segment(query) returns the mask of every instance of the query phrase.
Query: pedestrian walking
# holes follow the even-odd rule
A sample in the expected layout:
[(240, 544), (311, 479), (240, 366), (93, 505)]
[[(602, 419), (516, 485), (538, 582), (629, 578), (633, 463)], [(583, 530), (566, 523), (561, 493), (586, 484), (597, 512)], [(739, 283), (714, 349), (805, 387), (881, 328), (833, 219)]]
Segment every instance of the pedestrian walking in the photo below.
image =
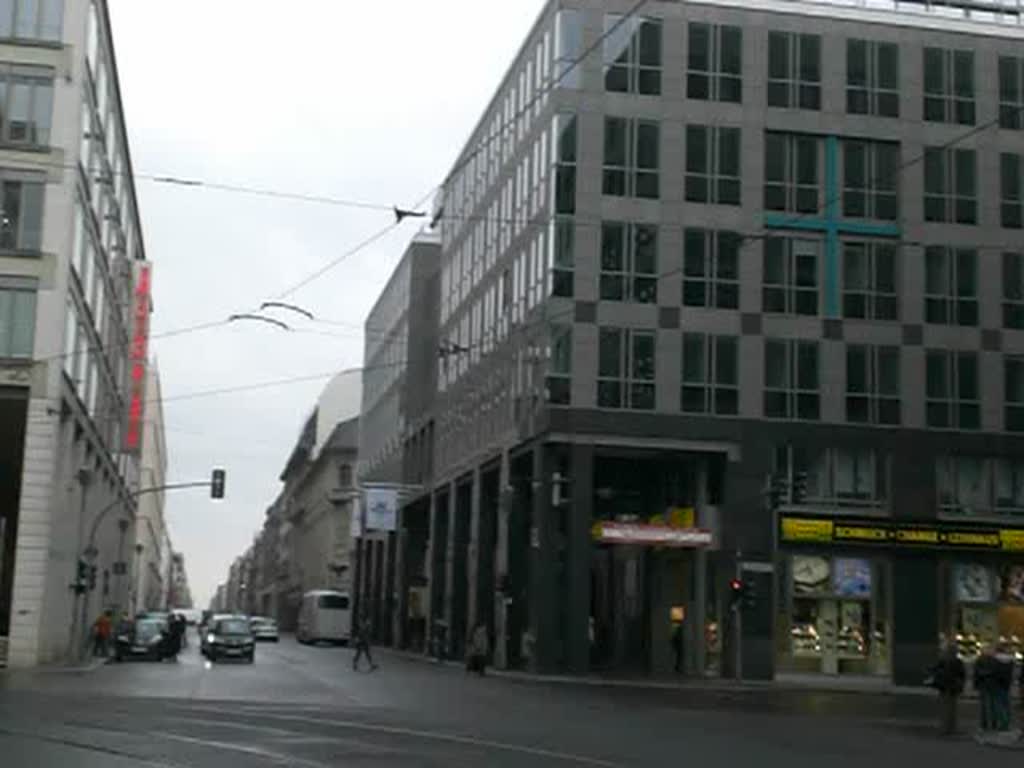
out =
[(957, 728), (957, 710), (960, 696), (964, 689), (966, 674), (965, 666), (958, 656), (956, 643), (951, 641), (945, 645), (936, 664), (932, 668), (930, 674), (931, 685), (940, 693), (940, 734), (944, 736), (954, 735)]
[(1006, 644), (1001, 642), (997, 647), (994, 657), (993, 704), (994, 726), (996, 731), (1004, 732), (1010, 730), (1011, 718), (1011, 691), (1013, 676), (1014, 657)]
[(674, 655), (674, 671), (678, 674), (683, 673), (683, 657), (684, 641), (683, 626), (682, 622), (676, 622), (673, 627), (671, 638)]
[(373, 660), (371, 652), (370, 636), (371, 634), (371, 626), (368, 617), (364, 616), (357, 621), (355, 636), (355, 645), (356, 651), (353, 660), (353, 670), (358, 670), (361, 658), (365, 656), (370, 666), (370, 672), (375, 670), (379, 667)]
[(980, 715), (979, 720), (980, 729), (983, 735), (996, 729), (996, 695), (995, 691), (997, 683), (998, 665), (991, 645), (986, 645), (974, 663), (973, 676), (973, 684), (979, 698)]
[(471, 636), (469, 649), (467, 655), (467, 671), (474, 672), (484, 677), (489, 651), (489, 637), (487, 627), (482, 623), (478, 623), (474, 629)]
[(93, 656), (102, 657), (108, 656), (109, 648), (109, 643), (112, 632), (112, 612), (106, 609), (95, 621), (93, 627)]

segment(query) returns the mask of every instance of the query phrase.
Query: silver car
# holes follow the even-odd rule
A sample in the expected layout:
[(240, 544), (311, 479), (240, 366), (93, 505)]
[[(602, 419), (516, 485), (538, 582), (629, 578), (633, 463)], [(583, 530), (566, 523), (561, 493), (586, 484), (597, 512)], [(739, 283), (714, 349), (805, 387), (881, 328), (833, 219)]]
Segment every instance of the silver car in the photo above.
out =
[(267, 617), (258, 616), (250, 618), (250, 627), (254, 640), (259, 641), (279, 642), (279, 636), (277, 623), (274, 619)]

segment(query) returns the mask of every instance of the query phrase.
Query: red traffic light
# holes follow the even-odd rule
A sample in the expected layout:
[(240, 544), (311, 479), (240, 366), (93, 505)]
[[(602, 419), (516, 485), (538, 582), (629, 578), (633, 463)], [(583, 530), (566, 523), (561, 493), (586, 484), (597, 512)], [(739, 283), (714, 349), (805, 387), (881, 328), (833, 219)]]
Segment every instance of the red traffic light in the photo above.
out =
[(744, 586), (743, 582), (739, 579), (732, 579), (730, 582), (730, 587), (733, 592), (741, 592)]

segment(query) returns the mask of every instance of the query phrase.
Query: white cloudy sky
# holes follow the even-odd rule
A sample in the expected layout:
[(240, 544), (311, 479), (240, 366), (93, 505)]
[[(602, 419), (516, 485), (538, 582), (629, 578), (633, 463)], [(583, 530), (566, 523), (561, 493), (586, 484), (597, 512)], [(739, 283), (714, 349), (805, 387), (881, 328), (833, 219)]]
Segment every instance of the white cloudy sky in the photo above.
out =
[[(442, 180), (540, 9), (542, 0), (391, 0), (387, 2), (345, 0), (109, 0), (135, 171), (409, 206)], [(291, 297), (333, 325), (307, 326), (323, 333), (288, 334), (256, 325), (223, 327), (152, 342), (162, 374), (171, 481), (204, 479), (213, 465), (228, 469), (228, 500), (214, 505), (200, 490), (167, 495), (167, 515), (175, 547), (184, 552), (197, 603), (204, 606), (232, 560), (249, 545), (278, 489), (278, 475), (323, 382), (302, 383), (237, 394), (173, 401), (174, 396), (196, 391), (337, 370), (362, 363), (361, 323), (417, 225), (410, 222)], [(253, 308), (388, 224), (391, 214), (201, 189), (166, 186), (139, 179), (137, 186), (148, 257), (154, 262), (154, 335)]]

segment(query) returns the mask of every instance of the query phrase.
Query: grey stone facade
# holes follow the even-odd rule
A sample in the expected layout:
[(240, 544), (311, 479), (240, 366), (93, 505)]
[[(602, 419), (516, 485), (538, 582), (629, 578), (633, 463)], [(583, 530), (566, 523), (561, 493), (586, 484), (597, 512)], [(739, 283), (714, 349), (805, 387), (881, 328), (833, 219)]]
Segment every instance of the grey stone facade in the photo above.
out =
[[(757, 577), (761, 599), (741, 628), (744, 674), (770, 678), (780, 666), (801, 664), (784, 640), (798, 624), (791, 548), (779, 545), (777, 515), (764, 508), (763, 492), (768, 476), (807, 477), (808, 494), (782, 498), (782, 512), (903, 519), (941, 524), (1011, 523), (1024, 509), (1024, 440), (1013, 414), (1021, 395), (1007, 390), (1017, 355), (1024, 354), (1024, 329), (1003, 317), (1015, 294), (1004, 277), (1004, 254), (1024, 251), (1022, 231), (1005, 225), (1001, 154), (1024, 154), (1024, 131), (1001, 126), (1000, 56), (1021, 58), (1022, 27), (992, 20), (798, 2), (647, 3), (638, 15), (660, 22), (660, 94), (609, 92), (600, 36), (635, 4), (561, 1), (545, 7), (444, 185), (441, 209), (440, 345), (444, 349), (437, 379), (435, 458), (428, 553), (430, 625), (445, 637), (434, 650), (460, 656), (466, 631), (481, 620), (495, 633), (495, 663), (583, 671), (600, 663), (661, 673), (671, 668), (667, 608), (683, 607), (686, 672), (732, 674), (738, 636), (725, 587), (750, 559), (771, 569)], [(834, 665), (913, 682), (942, 632), (962, 630), (951, 580), (966, 560), (994, 568), (1016, 567), (1012, 554), (897, 553), (812, 547), (812, 557), (858, 556), (871, 563), (871, 596), (858, 603), (871, 659)], [(632, 552), (592, 542), (593, 521), (660, 514), (668, 506), (694, 506), (698, 524), (716, 533), (712, 552)], [(658, 194), (645, 198), (608, 193), (610, 117), (657, 125)], [(816, 109), (769, 106), (770, 34), (816, 36), (819, 54)], [(688, 256), (691, 229), (732, 232), (738, 240), (734, 306), (695, 306), (686, 284), (698, 278)], [(896, 44), (898, 116), (851, 113), (854, 60), (847, 41)], [(724, 88), (720, 28), (738, 29), (742, 96), (735, 103), (694, 97), (693, 24), (711, 31), (711, 92)], [(778, 150), (799, 138), (813, 148), (812, 203), (769, 203), (768, 175)], [(973, 150), (972, 214), (926, 210), (927, 201), (956, 186), (946, 167), (944, 191), (925, 178), (935, 170), (928, 149)], [(655, 267), (610, 269), (604, 259), (607, 222), (657, 227)], [(859, 316), (852, 266), (860, 249), (894, 249), (894, 291), (872, 276), (871, 302), (892, 299), (897, 311)], [(700, 351), (704, 379), (686, 373), (685, 339), (693, 334), (727, 338), (735, 346), (734, 369), (719, 394), (715, 362)], [(925, 49), (970, 52), (970, 76), (939, 98), (925, 90)], [(713, 171), (692, 159), (691, 126), (704, 126), (722, 145), (723, 130), (738, 129), (737, 173), (717, 171), (726, 161), (715, 151), (703, 153)], [(638, 367), (633, 346), (602, 361), (602, 328), (650, 335), (654, 361)], [(699, 202), (688, 191), (687, 175), (738, 179), (739, 204)], [(899, 211), (893, 216), (860, 214), (853, 201), (860, 182), (869, 188), (873, 206), (891, 178)], [(855, 182), (856, 152), (895, 143), (899, 154)], [(619, 271), (628, 285), (653, 277), (657, 299), (609, 300)], [(972, 250), (974, 267), (960, 275), (956, 253), (925, 255), (930, 246)], [(597, 49), (553, 87), (554, 72), (596, 43)], [(571, 234), (571, 264), (554, 236), (560, 221)], [(880, 63), (869, 53), (870, 98), (877, 99)], [(798, 192), (796, 159), (786, 162), (786, 195)], [(638, 582), (643, 608), (630, 620), (627, 594)], [(927, 102), (951, 109), (944, 121), (924, 120)], [(954, 94), (970, 93), (972, 116), (954, 112)], [(627, 157), (624, 185), (639, 184), (640, 164)], [(674, 486), (644, 496), (637, 477)], [(567, 117), (576, 119), (571, 151), (561, 151)], [(785, 249), (782, 281), (773, 278), (775, 248)], [(802, 247), (812, 254), (811, 267), (796, 277)], [(557, 338), (571, 328), (569, 365)], [(717, 289), (714, 267), (704, 267), (708, 290)]]

